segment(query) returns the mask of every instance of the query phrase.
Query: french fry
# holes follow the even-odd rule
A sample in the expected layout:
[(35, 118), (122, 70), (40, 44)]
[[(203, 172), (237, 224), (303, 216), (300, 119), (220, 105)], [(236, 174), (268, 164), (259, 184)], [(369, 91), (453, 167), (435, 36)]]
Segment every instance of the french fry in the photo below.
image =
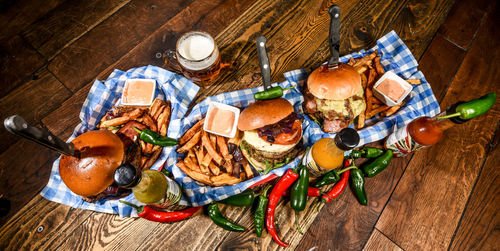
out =
[(146, 148), (145, 148), (144, 152), (145, 154), (149, 154), (153, 152), (152, 150), (154, 145), (150, 143), (145, 143)]
[(188, 140), (190, 141), (185, 142), (185, 144), (176, 151), (179, 153), (184, 153), (186, 152), (193, 147), (199, 142), (201, 137), (202, 131), (198, 131), (194, 134), (195, 135)]
[(221, 136), (217, 135), (216, 138), (217, 138), (217, 142), (218, 148), (222, 155), (225, 160), (231, 159), (231, 157), (228, 150), (228, 147), (225, 141), (225, 138)]
[(361, 78), (362, 86), (363, 89), (366, 89), (367, 85), (367, 78), (365, 74), (360, 74)]
[(158, 150), (154, 152), (153, 152), (152, 156), (149, 158), (145, 165), (143, 169), (150, 169), (156, 161), (158, 158), (161, 152), (162, 151)]
[(353, 65), (355, 68), (359, 66), (367, 66), (372, 64), (372, 60), (376, 57), (378, 52), (375, 49), (375, 51), (368, 55), (367, 55), (360, 59), (356, 61), (357, 62)]
[(145, 166), (148, 159), (148, 157), (146, 156), (142, 156), (140, 162), (140, 166), (141, 170), (143, 170)]
[(139, 140), (140, 145), (141, 149), (141, 151), (143, 154), (146, 148), (146, 142), (145, 142), (141, 140)]
[(367, 87), (365, 91), (365, 100), (366, 104), (365, 115), (365, 119), (370, 118), (369, 113), (371, 112), (372, 108), (372, 99), (374, 98), (372, 92), (371, 88)]
[(133, 111), (126, 113), (123, 114), (124, 117), (130, 117), (132, 121), (133, 120), (137, 118), (143, 114), (144, 110), (139, 108), (134, 109)]
[(132, 118), (127, 116), (122, 116), (124, 117), (119, 117), (102, 122), (100, 124), (99, 128), (106, 128), (108, 127), (121, 125), (131, 120), (132, 120)]
[(391, 107), (387, 110), (383, 112), (383, 116), (386, 117), (390, 116), (399, 110), (403, 104), (398, 105), (394, 106)]
[(348, 65), (353, 66), (355, 63), (356, 62), (354, 58), (350, 58), (348, 64)]
[(199, 121), (193, 126), (188, 130), (184, 134), (179, 140), (179, 145), (183, 145), (189, 140), (198, 132), (199, 132), (203, 125), (205, 119), (203, 117), (203, 119)]
[(193, 148), (189, 149), (188, 152), (187, 157), (191, 158), (195, 158), (196, 157), (194, 152)]
[(182, 160), (176, 163), (176, 164), (185, 174), (198, 181), (208, 185), (213, 185), (212, 181), (211, 181), (209, 176), (202, 173), (199, 173), (192, 170), (187, 167), (185, 163)]
[(162, 146), (157, 145), (154, 145), (152, 151), (156, 151), (162, 148), (160, 147)]
[(154, 113), (155, 115), (158, 111), (158, 110), (161, 106), (163, 102), (159, 99), (155, 99), (151, 105), (150, 106), (149, 111), (149, 115), (150, 115), (154, 117)]
[(212, 157), (210, 154), (206, 154), (203, 159), (201, 163), (199, 164), (205, 167), (208, 167), (213, 158)]
[(248, 162), (244, 165), (244, 170), (246, 174), (246, 177), (249, 179), (253, 178), (254, 176), (253, 172)]
[(229, 139), (228, 141), (228, 145), (230, 143), (234, 144), (238, 146), (241, 140), (242, 136), (243, 133), (239, 130), (237, 128), (236, 133), (234, 137)]
[(216, 135), (208, 133), (210, 141), (216, 151), (217, 148), (217, 139)]
[[(164, 125), (164, 124), (167, 119), (166, 115), (167, 115), (166, 111), (169, 110), (165, 108), (163, 112), (159, 115), (157, 125), (160, 131), (160, 133), (162, 136), (166, 136), (166, 134), (164, 135), (161, 133), (166, 133), (166, 129), (164, 129), (162, 128), (167, 128)], [(163, 129), (164, 130), (163, 132), (161, 131)]]
[(165, 106), (160, 106), (154, 114), (152, 114), (152, 118), (156, 120), (154, 121), (158, 121), (159, 117), (163, 112), (165, 108)]
[(385, 72), (385, 71), (382, 65), (381, 64), (380, 60), (380, 56), (378, 56), (374, 58), (374, 62), (375, 68), (377, 72), (378, 75), (380, 76), (384, 74)]
[(197, 164), (195, 159), (190, 157), (188, 157), (184, 159), (184, 163), (185, 163), (187, 167), (196, 172), (203, 173), (201, 170), (199, 165)]
[(162, 130), (164, 126), (165, 128), (165, 136), (168, 132), (168, 128), (170, 120), (171, 112), (171, 105), (170, 101), (167, 101), (165, 107), (164, 112), (166, 119), (163, 123), (162, 126)]
[(366, 117), (369, 118), (370, 118), (374, 116), (379, 113), (389, 109), (391, 107), (383, 105), (385, 106), (381, 106), (369, 112), (368, 116)]
[(229, 159), (224, 161), (224, 166), (226, 170), (227, 173), (231, 175), (233, 174), (233, 166), (232, 159)]
[(417, 85), (421, 84), (421, 79), (408, 79), (405, 81), (412, 85)]
[(221, 175), (209, 177), (213, 185), (216, 186), (229, 185), (233, 185), (239, 183), (241, 180), (226, 173), (223, 173), (219, 174)]
[(360, 74), (362, 74), (369, 68), (366, 66), (357, 66), (359, 67), (354, 67), (356, 71)]
[(357, 124), (357, 129), (360, 129), (364, 127), (365, 125), (365, 113), (364, 111), (360, 113), (358, 117)]
[(147, 126), (148, 126), (151, 131), (158, 132), (158, 128), (159, 129), (151, 117), (146, 113), (145, 113), (142, 118), (143, 118), (143, 123)]
[(377, 75), (377, 73), (375, 69), (371, 68), (372, 69), (369, 69), (367, 80), (367, 88), (372, 88), (375, 82)]
[(377, 98), (376, 97), (372, 99), (372, 103), (373, 105), (377, 104), (380, 105), (385, 104)]
[(222, 163), (222, 158), (217, 152), (212, 144), (206, 131), (203, 131), (202, 137), (202, 144), (207, 150), (208, 153), (218, 165), (221, 165)]
[(197, 161), (200, 164), (198, 165), (202, 165), (202, 162), (204, 158), (203, 148), (198, 146), (196, 147), (195, 148), (194, 153), (195, 153)]
[(218, 166), (217, 166), (212, 162), (209, 163), (209, 168), (212, 174), (216, 176), (220, 174), (220, 170)]

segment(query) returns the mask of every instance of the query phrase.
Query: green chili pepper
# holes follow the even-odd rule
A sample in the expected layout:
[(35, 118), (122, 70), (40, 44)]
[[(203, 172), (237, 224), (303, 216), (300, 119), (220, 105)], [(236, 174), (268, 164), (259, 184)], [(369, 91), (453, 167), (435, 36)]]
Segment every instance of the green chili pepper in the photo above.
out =
[(154, 145), (167, 146), (173, 146), (178, 144), (178, 141), (174, 139), (164, 136), (161, 135), (155, 132), (148, 129), (140, 130), (135, 127), (134, 126), (134, 130), (140, 133), (140, 139), (144, 141), (145, 142), (150, 143)]
[(472, 119), (483, 114), (489, 110), (494, 104), (497, 96), (496, 93), (489, 93), (477, 99), (472, 100), (458, 105), (455, 110), (455, 113), (440, 117), (437, 119), (443, 119), (455, 117), (458, 117), (464, 120)]
[(360, 204), (365, 205), (367, 205), (367, 198), (364, 187), (364, 182), (365, 184), (363, 172), (359, 169), (358, 170), (357, 168), (350, 171), (350, 175), (349, 178), (351, 186)]
[(354, 150), (350, 153), (349, 158), (374, 158), (379, 156), (383, 154), (384, 152), (383, 150), (378, 148), (372, 147), (365, 147), (360, 150)]
[(340, 180), (340, 177), (338, 173), (334, 170), (333, 170), (323, 175), (314, 185), (313, 183), (313, 187), (318, 188), (322, 187), (322, 186), (335, 183)]
[(393, 157), (393, 153), (392, 150), (387, 150), (385, 153), (374, 160), (363, 166), (362, 169), (366, 177), (373, 177), (382, 171), (388, 166), (391, 161)]
[(208, 214), (215, 224), (226, 230), (240, 232), (244, 232), (246, 229), (244, 227), (234, 223), (225, 218), (224, 217), (221, 213), (217, 203), (213, 203), (207, 206), (207, 208)]
[(255, 232), (258, 237), (261, 237), (264, 226), (264, 220), (268, 202), (269, 199), (267, 197), (267, 192), (271, 186), (269, 184), (258, 197), (258, 202), (254, 215), (254, 224)]
[(290, 206), (296, 211), (301, 211), (305, 209), (307, 201), (307, 196), (309, 185), (309, 169), (302, 165), (300, 165), (298, 171), (299, 177), (292, 186), (291, 188), (290, 197)]
[(259, 100), (271, 99), (278, 98), (282, 96), (284, 91), (294, 88), (296, 86), (292, 86), (285, 89), (283, 89), (279, 86), (275, 87), (273, 87), (263, 91), (255, 93), (254, 95), (254, 99)]
[(255, 199), (255, 193), (250, 189), (247, 190), (241, 193), (227, 198), (220, 201), (222, 203), (235, 206), (248, 206), (252, 205)]

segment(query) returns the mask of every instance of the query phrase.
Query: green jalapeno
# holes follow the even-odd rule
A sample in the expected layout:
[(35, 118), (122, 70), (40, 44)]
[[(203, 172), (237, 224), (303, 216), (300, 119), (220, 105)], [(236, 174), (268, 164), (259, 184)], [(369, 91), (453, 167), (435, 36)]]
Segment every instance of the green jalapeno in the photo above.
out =
[(283, 89), (279, 86), (276, 86), (260, 92), (258, 92), (254, 94), (254, 99), (259, 100), (271, 99), (278, 98), (282, 96), (284, 91), (294, 88), (296, 86), (292, 86), (285, 89)]
[(360, 150), (354, 150), (350, 153), (349, 158), (374, 158), (379, 156), (383, 154), (384, 152), (383, 150), (378, 148), (372, 147), (365, 147)]
[(321, 177), (316, 183), (312, 185), (312, 187), (319, 188), (325, 185), (331, 184), (335, 183), (340, 180), (340, 177), (338, 173), (334, 170), (332, 170)]
[(366, 177), (373, 177), (382, 171), (388, 166), (391, 161), (393, 157), (393, 153), (392, 150), (387, 150), (385, 153), (362, 167), (363, 173), (364, 173)]
[(248, 206), (252, 205), (255, 199), (255, 193), (250, 189), (247, 190), (241, 193), (227, 198), (220, 201), (222, 203), (235, 206)]
[(272, 186), (268, 185), (258, 197), (258, 200), (256, 208), (254, 215), (254, 224), (255, 232), (258, 237), (261, 237), (264, 226), (264, 220), (268, 202), (267, 193), (269, 189)]
[(309, 185), (309, 169), (302, 165), (298, 167), (298, 171), (299, 177), (291, 187), (290, 198), (291, 198), (290, 202), (290, 206), (296, 211), (301, 211), (305, 209), (307, 201), (307, 197)]
[(224, 217), (221, 213), (217, 203), (213, 203), (209, 205), (208, 205), (207, 209), (209, 217), (210, 217), (215, 224), (226, 230), (240, 232), (244, 232), (246, 229), (244, 227), (234, 223)]
[(354, 169), (350, 171), (350, 175), (349, 178), (351, 186), (360, 204), (365, 205), (367, 205), (367, 198), (366, 193), (364, 187), (364, 182), (365, 184), (363, 172), (359, 169)]
[(140, 130), (135, 127), (134, 126), (134, 130), (141, 134), (140, 135), (139, 138), (145, 142), (150, 143), (154, 145), (165, 146), (173, 146), (178, 144), (178, 141), (174, 139), (164, 136), (148, 129)]
[(489, 93), (477, 99), (471, 100), (471, 101), (459, 104), (455, 109), (455, 113), (440, 117), (437, 119), (443, 119), (455, 117), (459, 117), (460, 119), (467, 120), (474, 118), (483, 114), (487, 112), (494, 104), (497, 96), (496, 93)]

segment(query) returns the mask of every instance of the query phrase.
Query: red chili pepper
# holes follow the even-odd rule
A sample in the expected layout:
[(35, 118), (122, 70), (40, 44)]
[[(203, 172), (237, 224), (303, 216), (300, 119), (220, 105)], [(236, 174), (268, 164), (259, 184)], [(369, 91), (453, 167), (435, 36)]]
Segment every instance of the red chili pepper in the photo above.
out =
[(341, 174), (341, 178), (328, 193), (322, 195), (322, 201), (325, 202), (329, 202), (333, 199), (339, 196), (345, 188), (347, 184), (349, 176), (349, 170), (347, 170)]
[(188, 218), (200, 210), (203, 207), (194, 207), (188, 208), (183, 210), (170, 212), (158, 211), (148, 206), (139, 206), (120, 200), (120, 202), (133, 207), (137, 209), (138, 216), (145, 219), (156, 222), (160, 222), (162, 223), (179, 221)]
[[(308, 188), (308, 194), (306, 194), (310, 197), (319, 197), (321, 194), (319, 188), (309, 187)], [(282, 196), (289, 196), (290, 194), (290, 190), (288, 189), (283, 192)]]
[(294, 182), (299, 176), (298, 174), (293, 172), (290, 168), (281, 178), (275, 186), (271, 192), (269, 196), (269, 200), (266, 212), (266, 227), (268, 232), (279, 245), (285, 247), (289, 246), (289, 244), (282, 241), (278, 235), (275, 226), (274, 220), (275, 210), (278, 203), (282, 195)]

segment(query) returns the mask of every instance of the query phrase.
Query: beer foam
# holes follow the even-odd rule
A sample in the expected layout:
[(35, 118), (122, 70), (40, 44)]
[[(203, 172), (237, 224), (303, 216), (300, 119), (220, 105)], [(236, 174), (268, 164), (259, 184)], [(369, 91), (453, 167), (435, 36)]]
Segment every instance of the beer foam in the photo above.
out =
[(196, 33), (187, 36), (181, 39), (178, 43), (177, 49), (177, 53), (182, 57), (177, 58), (180, 64), (185, 68), (191, 70), (197, 71), (206, 69), (216, 63), (219, 56), (219, 52), (217, 48), (213, 39), (202, 34), (196, 34)]
[(207, 58), (212, 52), (214, 48), (214, 44), (211, 39), (204, 36), (198, 35), (193, 35), (184, 39), (179, 45), (179, 53), (185, 58), (189, 60), (201, 60)]

